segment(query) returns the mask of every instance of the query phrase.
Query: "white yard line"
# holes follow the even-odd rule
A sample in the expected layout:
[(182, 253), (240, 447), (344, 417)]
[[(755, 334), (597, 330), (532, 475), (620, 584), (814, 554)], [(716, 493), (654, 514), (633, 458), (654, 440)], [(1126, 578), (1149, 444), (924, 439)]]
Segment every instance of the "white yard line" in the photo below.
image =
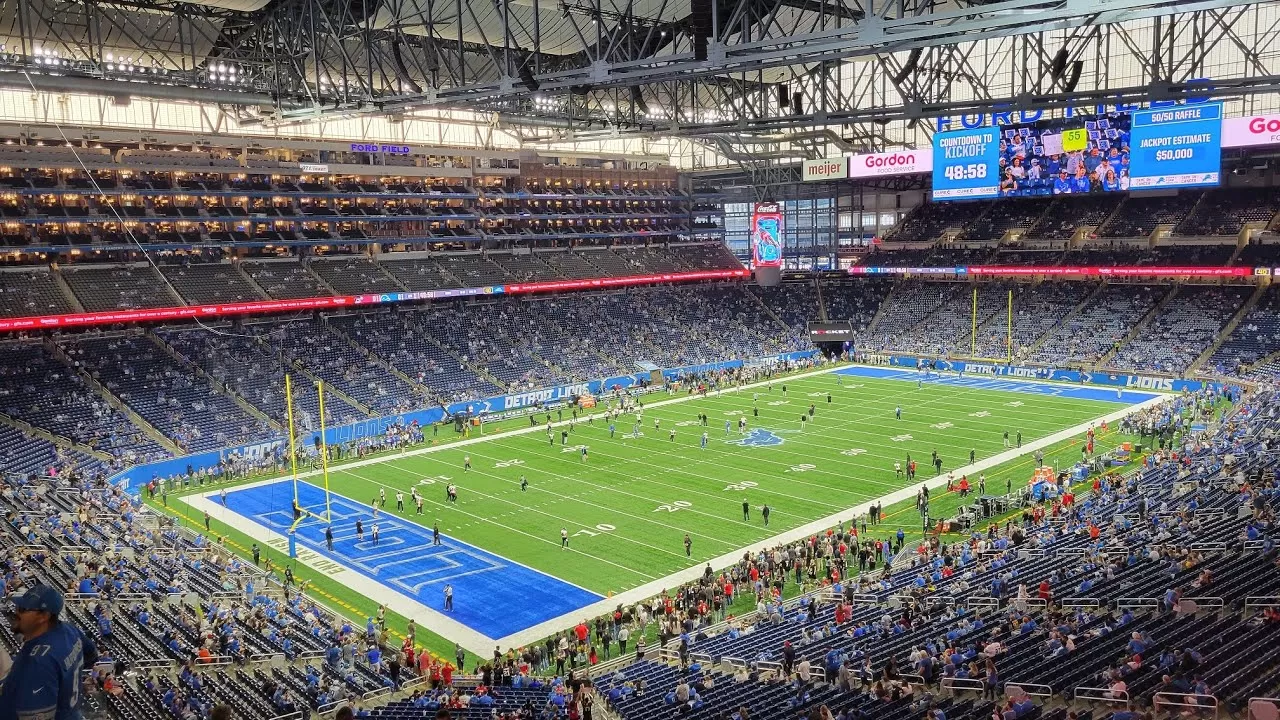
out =
[[(574, 612), (545, 622), (501, 639), (503, 646), (518, 647), (541, 639), (583, 618), (590, 618), (611, 612), (619, 604), (630, 605), (702, 577), (704, 568), (695, 566), (605, 599)], [(946, 485), (948, 474), (942, 474), (832, 515), (806, 524), (744, 548), (723, 555), (708, 561), (713, 569), (727, 568), (740, 560), (744, 553), (793, 542), (833, 527), (866, 512), (874, 504), (891, 505), (914, 497), (920, 485), (927, 485), (931, 490)], [(1158, 396), (1051, 435), (954, 470), (956, 476), (973, 474), (1020, 457), (1086, 432), (1090, 426), (1102, 422), (1113, 423), (1132, 413), (1163, 401), (1167, 396)]]
[[(697, 565), (601, 600), (580, 609), (496, 640), (476, 631), (431, 608), (345, 566), (335, 568), (340, 562), (300, 545), (298, 560), (362, 595), (379, 602), (400, 615), (414, 618), (418, 624), (460, 644), (484, 657), (495, 644), (505, 647), (518, 647), (535, 642), (581, 620), (610, 612), (619, 604), (633, 604), (703, 576), (703, 568)], [(715, 570), (733, 565), (748, 551), (793, 542), (865, 513), (872, 504), (891, 505), (913, 497), (919, 485), (913, 484), (888, 494), (720, 556), (708, 561)], [(1137, 410), (1159, 403), (1165, 396), (1149, 391), (1142, 392), (1158, 396), (1136, 405), (1126, 406), (1106, 415), (954, 470), (957, 475), (977, 473), (1086, 432), (1091, 425), (1104, 421), (1112, 423)], [(256, 540), (287, 547), (287, 537), (238, 514), (227, 512), (211, 493), (180, 498), (199, 511), (206, 511)], [(331, 468), (331, 472), (338, 472), (517, 435), (545, 431), (545, 424), (397, 453), (385, 454)], [(747, 385), (727, 392), (732, 393), (832, 373), (851, 365), (840, 365)], [(646, 404), (646, 409), (693, 401), (700, 396), (687, 394)], [(268, 485), (292, 479), (290, 475), (236, 486), (236, 490)], [(932, 489), (946, 485), (946, 473), (921, 482)], [(1064, 384), (1011, 377), (1014, 382), (1062, 387)], [(299, 473), (299, 479), (320, 476), (320, 469)], [(568, 420), (552, 423), (553, 427), (569, 425)], [(499, 554), (489, 553), (505, 561), (513, 562)]]

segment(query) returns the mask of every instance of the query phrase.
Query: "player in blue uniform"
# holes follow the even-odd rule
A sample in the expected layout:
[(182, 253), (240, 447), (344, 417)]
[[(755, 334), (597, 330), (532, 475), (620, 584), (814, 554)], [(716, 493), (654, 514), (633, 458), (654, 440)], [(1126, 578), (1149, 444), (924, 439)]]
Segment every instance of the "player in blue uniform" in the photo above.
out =
[(82, 716), (80, 709), (81, 673), (97, 661), (97, 648), (76, 626), (59, 620), (64, 598), (56, 589), (46, 585), (38, 585), (29, 589), (14, 602), (16, 610), (11, 620), (14, 628), (23, 636), (23, 644), (14, 658), (12, 667), (0, 689), (0, 720), (79, 720)]

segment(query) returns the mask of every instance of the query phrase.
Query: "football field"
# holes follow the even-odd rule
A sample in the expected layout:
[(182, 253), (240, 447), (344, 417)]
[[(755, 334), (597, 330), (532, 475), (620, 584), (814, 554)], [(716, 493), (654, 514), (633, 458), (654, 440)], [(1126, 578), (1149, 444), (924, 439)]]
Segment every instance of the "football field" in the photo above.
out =
[[(543, 414), (534, 428), (513, 424), (470, 440), (361, 460), (330, 469), (333, 548), (328, 549), (322, 520), (305, 520), (295, 534), (300, 560), (363, 597), (375, 600), (472, 649), (528, 642), (623, 600), (638, 600), (698, 575), (707, 563), (719, 568), (741, 557), (742, 550), (805, 535), (880, 497), (887, 507), (914, 496), (915, 486), (934, 476), (930, 453), (940, 456), (943, 472), (968, 471), (976, 493), (978, 471), (986, 472), (988, 495), (1023, 487), (1031, 475), (1034, 448), (1045, 448), (1045, 462), (1061, 467), (1080, 459), (1080, 448), (1069, 441), (1091, 422), (1156, 398), (1148, 393), (988, 377), (935, 377), (919, 382), (915, 371), (855, 366), (702, 397), (657, 393), (646, 396), (638, 433), (634, 412), (611, 423), (583, 412), (570, 429), (571, 412), (552, 413), (553, 432), (549, 439)], [(186, 503), (279, 550), (292, 516), (293, 484), (288, 478), (256, 482), (229, 490), (225, 508), (216, 492), (185, 497)], [(325, 509), (321, 477), (309, 472), (299, 484), (300, 503), (315, 513)], [(919, 515), (901, 511), (872, 534), (919, 530)], [(938, 491), (930, 508), (934, 517), (948, 517), (960, 500)], [(893, 468), (909, 456), (918, 462), (918, 479), (911, 487)], [(408, 492), (415, 487), (424, 497), (423, 514), (416, 513)], [(455, 592), (454, 610), (442, 609), (445, 584)], [(370, 505), (385, 490), (387, 502), (374, 519)], [(456, 504), (445, 497), (450, 482), (459, 489)], [(404, 511), (396, 510), (396, 492), (404, 493)]]

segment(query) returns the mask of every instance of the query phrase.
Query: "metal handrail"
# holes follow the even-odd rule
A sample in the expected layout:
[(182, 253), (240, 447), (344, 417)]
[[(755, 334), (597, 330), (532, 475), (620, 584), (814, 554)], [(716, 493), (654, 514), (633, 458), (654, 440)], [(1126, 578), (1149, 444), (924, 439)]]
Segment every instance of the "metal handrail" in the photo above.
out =
[(781, 677), (783, 667), (781, 663), (772, 661), (758, 661), (756, 665), (757, 670), (761, 672), (772, 672)]
[(1193, 598), (1182, 598), (1179, 603), (1179, 612), (1196, 612), (1207, 609), (1220, 610), (1225, 607), (1224, 599), (1220, 597), (1197, 597)]
[[(1193, 693), (1158, 692), (1153, 695), (1153, 708), (1158, 714), (1162, 705), (1167, 706), (1193, 708), (1200, 710), (1212, 710), (1213, 716), (1217, 717), (1220, 705), (1218, 699), (1213, 695)], [(1186, 702), (1188, 698), (1212, 701), (1207, 703), (1197, 702)], [(1170, 700), (1161, 698), (1177, 698), (1177, 700)]]
[(1018, 694), (1036, 697), (1052, 698), (1054, 694), (1052, 687), (1044, 684), (1010, 681), (1005, 683), (1004, 689), (1006, 696), (1013, 697), (1017, 696)]
[(366, 701), (389, 695), (396, 691), (392, 688), (384, 687), (364, 693), (361, 698)]
[(1280, 595), (1274, 595), (1270, 596), (1249, 596), (1245, 598), (1244, 607), (1246, 614), (1250, 611), (1265, 608), (1269, 608), (1280, 607)]
[(1127, 609), (1149, 607), (1159, 607), (1161, 603), (1160, 598), (1120, 598), (1116, 600), (1116, 609)]
[(1000, 599), (987, 596), (973, 596), (966, 599), (966, 608), (972, 610), (976, 608), (998, 608), (1000, 605)]
[[(1280, 698), (1264, 697), (1253, 697), (1248, 700), (1248, 720), (1270, 720), (1280, 714)], [(1255, 705), (1260, 706), (1265, 704), (1272, 706), (1272, 712), (1265, 716), (1262, 716), (1254, 711)]]
[(940, 683), (941, 687), (954, 691), (973, 691), (981, 693), (986, 691), (986, 682), (975, 678), (964, 678), (946, 677)]
[(1128, 703), (1129, 699), (1129, 694), (1127, 690), (1119, 692), (1122, 697), (1116, 697), (1114, 693), (1108, 688), (1104, 688), (1081, 686), (1075, 688), (1073, 692), (1074, 699), (1115, 703)]

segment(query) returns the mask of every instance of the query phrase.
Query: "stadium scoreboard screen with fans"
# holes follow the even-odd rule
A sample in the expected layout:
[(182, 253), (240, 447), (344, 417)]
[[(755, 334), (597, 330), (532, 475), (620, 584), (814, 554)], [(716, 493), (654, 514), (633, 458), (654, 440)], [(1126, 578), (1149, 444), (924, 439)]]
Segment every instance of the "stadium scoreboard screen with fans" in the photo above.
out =
[(933, 146), (933, 196), (935, 200), (971, 200), (1002, 197), (1019, 197), (1122, 192), (1130, 190), (1215, 186), (1220, 183), (1223, 108), (1221, 102), (1210, 102), (1047, 120), (1030, 123), (956, 130), (936, 134)]

